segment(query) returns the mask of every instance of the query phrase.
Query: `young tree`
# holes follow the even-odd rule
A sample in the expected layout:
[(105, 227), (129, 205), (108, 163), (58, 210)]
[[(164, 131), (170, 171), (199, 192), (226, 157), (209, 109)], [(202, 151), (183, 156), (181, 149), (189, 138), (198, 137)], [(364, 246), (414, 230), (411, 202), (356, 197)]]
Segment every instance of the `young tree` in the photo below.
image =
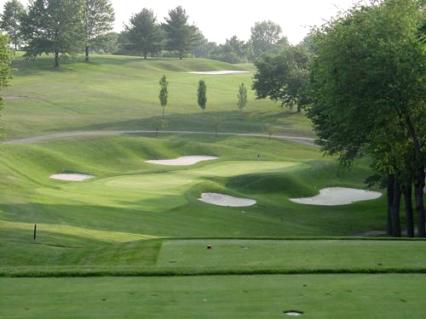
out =
[(108, 32), (112, 30), (115, 17), (114, 10), (109, 0), (84, 0), (84, 18), (85, 40), (85, 61), (89, 63), (89, 54), (91, 47), (99, 37), (105, 36)]
[(160, 92), (159, 96), (160, 102), (162, 109), (162, 117), (164, 120), (165, 113), (165, 109), (168, 103), (168, 82), (166, 76), (164, 75), (161, 79), (159, 83), (160, 85)]
[(207, 87), (205, 81), (201, 80), (200, 79), (199, 83), (197, 95), (198, 99), (198, 104), (200, 108), (204, 111), (205, 111), (207, 103)]
[(152, 10), (149, 10), (144, 8), (141, 12), (133, 16), (130, 21), (130, 25), (125, 27), (127, 31), (128, 49), (131, 51), (140, 53), (146, 60), (149, 54), (153, 54), (159, 51), (161, 48), (162, 35), (160, 27), (156, 22), (156, 18)]
[(11, 0), (6, 2), (4, 6), (3, 13), (1, 16), (0, 25), (0, 29), (7, 33), (15, 49), (18, 50), (21, 45), (23, 41), (21, 30), (21, 22), (25, 14), (25, 10), (23, 5), (17, 0)]
[(265, 21), (261, 22), (257, 22), (251, 30), (251, 37), (250, 42), (252, 49), (253, 58), (256, 59), (260, 57), (265, 53), (269, 51), (274, 50), (281, 39), (282, 30), (281, 26), (271, 21)]
[(180, 59), (183, 59), (185, 53), (190, 52), (193, 46), (197, 39), (198, 32), (196, 27), (188, 24), (188, 16), (185, 10), (180, 6), (168, 12), (170, 16), (166, 18), (166, 22), (163, 26), (167, 36), (167, 48), (173, 51), (177, 51)]
[(60, 54), (66, 54), (80, 51), (84, 44), (84, 28), (83, 24), (84, 16), (84, 5), (82, 0), (35, 0), (30, 2), (28, 14), (25, 17), (22, 24), (24, 37), (28, 44), (25, 49), (27, 56), (35, 57), (44, 54), (54, 53), (54, 66), (59, 68), (59, 62)]
[(244, 83), (241, 83), (239, 87), (239, 90), (237, 96), (237, 104), (238, 108), (242, 111), (246, 106), (248, 101), (248, 98), (247, 89)]
[[(13, 57), (13, 51), (12, 53), (9, 47), (9, 39), (7, 35), (0, 35), (0, 89), (5, 87), (8, 86), (9, 82), (11, 78), (11, 65)], [(2, 99), (0, 96), (0, 107), (2, 104)]]
[(299, 113), (303, 107), (309, 104), (309, 100), (307, 96), (307, 90), (309, 82), (309, 74), (310, 54), (301, 46), (290, 46), (277, 55), (267, 55), (256, 62), (257, 72), (254, 77), (253, 88), (256, 92), (258, 99), (270, 98), (271, 100), (280, 102), (284, 106), (286, 105), (292, 108), (295, 104)]

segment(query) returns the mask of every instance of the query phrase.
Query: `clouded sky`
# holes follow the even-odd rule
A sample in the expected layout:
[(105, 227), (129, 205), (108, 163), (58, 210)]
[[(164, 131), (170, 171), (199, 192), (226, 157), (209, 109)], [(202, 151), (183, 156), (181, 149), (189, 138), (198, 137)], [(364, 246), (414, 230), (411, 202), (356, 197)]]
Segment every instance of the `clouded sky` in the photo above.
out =
[[(285, 34), (293, 44), (302, 40), (312, 26), (321, 24), (341, 11), (349, 8), (359, 0), (235, 0), (112, 0), (116, 14), (116, 20), (115, 31), (121, 31), (131, 15), (146, 7), (154, 10), (159, 21), (163, 21), (163, 17), (167, 15), (167, 11), (181, 4), (189, 14), (191, 23), (195, 23), (209, 40), (221, 43), (235, 34), (242, 39), (247, 40), (250, 35), (250, 29), (256, 21), (271, 20), (281, 25)], [(7, 0), (0, 0), (1, 8)], [(19, 0), (26, 4), (27, 0)]]

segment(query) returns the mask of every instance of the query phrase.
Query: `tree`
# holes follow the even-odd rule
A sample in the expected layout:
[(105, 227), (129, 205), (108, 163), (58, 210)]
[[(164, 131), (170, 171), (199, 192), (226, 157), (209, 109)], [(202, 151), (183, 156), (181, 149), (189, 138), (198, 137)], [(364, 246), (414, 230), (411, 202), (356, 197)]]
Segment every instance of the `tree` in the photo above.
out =
[[(11, 65), (13, 57), (13, 53), (11, 51), (9, 47), (9, 39), (7, 35), (0, 35), (0, 89), (8, 86), (9, 82), (11, 78)], [(2, 103), (2, 98), (0, 98), (0, 106)]]
[(197, 95), (198, 99), (198, 104), (200, 108), (204, 111), (206, 109), (207, 101), (207, 87), (205, 81), (201, 80), (200, 79), (199, 83)]
[(83, 25), (84, 15), (83, 4), (81, 0), (35, 0), (30, 2), (28, 14), (24, 17), (22, 25), (24, 37), (27, 42), (27, 46), (25, 48), (26, 56), (36, 57), (42, 54), (54, 53), (54, 66), (59, 68), (59, 62), (60, 54), (67, 54), (80, 51), (84, 44), (84, 29)]
[(165, 110), (165, 109), (168, 103), (168, 82), (166, 76), (164, 75), (161, 79), (159, 83), (161, 88), (160, 91), (159, 97), (161, 106), (162, 108), (162, 117), (164, 120)]
[(96, 39), (105, 35), (112, 30), (115, 17), (114, 10), (109, 0), (84, 0), (84, 18), (85, 40), (85, 61), (89, 63), (89, 53), (91, 46), (95, 43)]
[(247, 88), (246, 87), (244, 83), (241, 83), (239, 87), (239, 90), (237, 96), (237, 105), (240, 110), (242, 110), (246, 107), (248, 100)]
[(234, 36), (226, 40), (225, 44), (219, 46), (211, 53), (210, 58), (217, 60), (235, 64), (238, 63), (247, 62), (247, 44), (243, 41), (239, 40), (237, 36)]
[(17, 0), (11, 0), (6, 2), (4, 6), (3, 13), (1, 17), (0, 26), (1, 30), (2, 30), (8, 34), (12, 44), (17, 51), (21, 45), (23, 41), (21, 30), (21, 21), (25, 14), (25, 10), (23, 5)]
[(114, 32), (110, 32), (106, 34), (98, 36), (92, 41), (91, 48), (92, 51), (100, 53), (112, 53), (110, 54), (116, 53), (119, 49), (119, 39), (120, 35), (118, 33)]
[(198, 37), (197, 27), (188, 24), (188, 16), (185, 11), (180, 5), (178, 7), (168, 12), (170, 17), (166, 18), (166, 22), (163, 26), (167, 36), (167, 48), (173, 51), (177, 51), (180, 59), (183, 59), (185, 53), (190, 52), (192, 48)]
[(150, 53), (151, 55), (157, 52), (161, 49), (161, 44), (162, 36), (160, 26), (156, 23), (156, 18), (152, 10), (144, 9), (142, 11), (132, 17), (130, 21), (130, 25), (126, 26), (128, 43), (128, 47), (130, 51), (137, 52), (146, 59)]
[(333, 21), (321, 28), (316, 36), (316, 55), (312, 64), (311, 79), (312, 107), (309, 111), (309, 116), (312, 120), (322, 148), (326, 153), (339, 155), (342, 162), (350, 162), (359, 156), (368, 155), (373, 158), (373, 167), (382, 179), (387, 181), (388, 195), (388, 219), (389, 231), (392, 235), (400, 236), (399, 210), (401, 194), (403, 190), (409, 217), (411, 200), (410, 191), (414, 183), (416, 201), (418, 236), (426, 237), (424, 198), (426, 151), (426, 132), (424, 126), (426, 115), (426, 52), (424, 43), (420, 40), (419, 31), (425, 20), (424, 11), (417, 0), (386, 0), (381, 2), (374, 2), (369, 6), (357, 6), (346, 15)]
[(281, 39), (282, 29), (279, 25), (271, 21), (265, 21), (261, 22), (257, 22), (251, 30), (251, 37), (250, 42), (252, 49), (253, 59), (256, 59), (260, 57), (265, 53), (269, 51), (274, 50)]
[(257, 98), (261, 99), (270, 98), (271, 100), (280, 102), (282, 106), (287, 105), (292, 108), (295, 104), (299, 113), (303, 107), (309, 104), (309, 99), (307, 95), (307, 90), (309, 82), (309, 72), (310, 56), (306, 50), (301, 46), (290, 46), (277, 55), (266, 55), (255, 63), (257, 70), (254, 79), (253, 88), (256, 92)]

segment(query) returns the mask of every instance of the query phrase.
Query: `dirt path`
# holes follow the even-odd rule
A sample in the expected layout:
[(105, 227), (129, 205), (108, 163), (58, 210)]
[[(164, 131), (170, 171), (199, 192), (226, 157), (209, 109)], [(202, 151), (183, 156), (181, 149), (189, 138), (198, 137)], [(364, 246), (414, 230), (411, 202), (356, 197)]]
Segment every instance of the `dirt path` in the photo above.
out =
[[(97, 130), (93, 131), (77, 131), (61, 132), (42, 135), (16, 139), (14, 139), (2, 142), (2, 144), (34, 144), (56, 140), (79, 138), (101, 137), (104, 136), (134, 135), (153, 134), (157, 134), (157, 132), (153, 130)], [(159, 131), (158, 134), (165, 135), (171, 134), (190, 135), (207, 135), (230, 136), (253, 137), (270, 138), (295, 142), (301, 144), (315, 146), (315, 139), (306, 137), (287, 135), (272, 135), (270, 136), (266, 134), (256, 133), (242, 133), (220, 132), (216, 133), (212, 132), (186, 131)]]

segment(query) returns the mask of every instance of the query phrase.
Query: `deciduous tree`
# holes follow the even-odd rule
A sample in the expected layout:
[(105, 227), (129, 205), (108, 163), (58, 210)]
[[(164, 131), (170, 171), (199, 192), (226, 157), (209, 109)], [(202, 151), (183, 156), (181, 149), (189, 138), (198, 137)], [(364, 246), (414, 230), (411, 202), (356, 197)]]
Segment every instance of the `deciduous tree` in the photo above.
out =
[(114, 10), (110, 1), (108, 0), (84, 0), (84, 18), (85, 40), (85, 58), (86, 62), (89, 62), (89, 55), (91, 46), (95, 43), (96, 40), (105, 35), (112, 30), (115, 17)]
[(35, 57), (44, 54), (54, 53), (54, 66), (59, 68), (59, 62), (60, 54), (66, 54), (79, 52), (84, 44), (84, 3), (80, 0), (35, 0), (30, 2), (28, 14), (25, 17), (22, 24), (24, 37), (27, 43), (25, 48), (26, 56), (30, 56)]
[(0, 24), (0, 28), (9, 35), (10, 40), (16, 50), (18, 50), (21, 45), (23, 41), (21, 30), (21, 22), (25, 14), (25, 10), (23, 5), (17, 0), (11, 0), (6, 2), (4, 6), (3, 13), (1, 16)]

